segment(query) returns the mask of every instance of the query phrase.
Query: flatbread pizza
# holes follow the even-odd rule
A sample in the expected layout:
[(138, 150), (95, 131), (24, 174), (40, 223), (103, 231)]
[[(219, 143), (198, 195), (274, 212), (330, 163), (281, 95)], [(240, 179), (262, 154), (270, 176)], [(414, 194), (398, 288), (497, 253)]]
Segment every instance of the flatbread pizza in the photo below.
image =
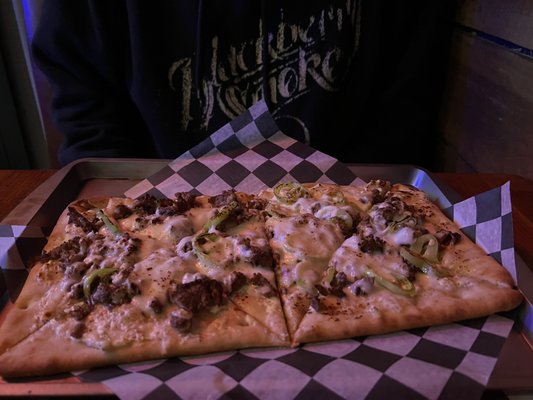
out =
[(0, 375), (6, 377), (40, 375), (105, 365), (252, 347), (286, 347), (308, 342), (346, 338), (445, 323), (482, 316), (515, 308), (523, 298), (506, 270), (471, 241), (429, 199), (425, 193), (411, 186), (380, 181), (358, 186), (284, 183), (255, 195), (229, 190), (215, 196), (196, 196), (189, 193), (177, 193), (174, 199), (157, 199), (147, 194), (137, 199), (116, 197), (76, 200), (61, 215), (40, 257), (36, 260), (18, 300), (3, 311), (0, 329)]

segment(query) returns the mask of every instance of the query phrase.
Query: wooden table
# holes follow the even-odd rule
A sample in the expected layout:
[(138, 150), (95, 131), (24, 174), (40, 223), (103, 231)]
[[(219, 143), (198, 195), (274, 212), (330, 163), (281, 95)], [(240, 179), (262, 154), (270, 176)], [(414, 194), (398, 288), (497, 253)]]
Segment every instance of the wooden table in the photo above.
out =
[[(436, 173), (435, 176), (462, 196), (466, 198), (501, 185), (507, 181), (511, 181), (511, 193), (513, 208), (513, 218), (515, 245), (516, 250), (530, 268), (533, 269), (533, 181), (516, 175), (496, 174), (470, 174)], [(515, 332), (510, 337), (495, 368), (495, 375), (499, 377), (490, 381), (489, 388), (514, 387), (513, 380), (531, 377), (533, 383), (533, 350), (529, 348), (523, 337)], [(35, 188), (56, 172), (53, 170), (0, 170), (0, 221)]]

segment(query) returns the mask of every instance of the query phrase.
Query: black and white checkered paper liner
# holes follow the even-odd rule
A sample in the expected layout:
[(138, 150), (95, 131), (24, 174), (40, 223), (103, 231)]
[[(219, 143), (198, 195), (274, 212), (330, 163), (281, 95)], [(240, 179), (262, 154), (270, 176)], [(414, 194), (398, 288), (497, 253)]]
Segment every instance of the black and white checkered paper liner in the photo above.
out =
[(91, 370), (78, 374), (83, 380), (103, 382), (121, 399), (171, 399), (175, 398), (192, 399), (218, 398), (301, 399), (315, 398), (320, 399), (381, 399), (385, 398), (408, 399), (438, 398), (445, 399), (473, 399), (480, 398), (497, 359), (498, 354), (508, 334), (512, 324), (508, 318), (498, 315), (449, 325), (405, 331), (392, 334), (305, 345), (297, 349), (253, 349), (228, 352), (196, 357), (186, 357)]
[[(512, 327), (514, 314), (502, 314), (447, 325), (409, 330), (388, 334), (306, 345), (296, 349), (250, 349), (193, 357), (185, 357), (131, 364), (126, 364), (72, 373), (83, 381), (104, 383), (119, 397), (125, 399), (162, 398), (258, 398), (262, 399), (323, 398), (412, 398), (480, 398), (496, 363), (498, 355)], [(147, 192), (158, 197), (171, 197), (180, 190), (213, 195), (230, 188), (251, 192), (272, 186), (281, 181), (353, 183), (359, 180), (346, 166), (334, 159), (286, 136), (279, 131), (264, 103), (260, 102), (160, 171), (126, 192), (132, 198)], [(516, 277), (515, 270), (509, 183), (451, 206), (445, 212), (461, 226), (468, 235), (505, 266)], [(24, 265), (37, 248), (41, 249), (45, 234), (34, 227), (0, 226), (0, 264), (5, 272), (25, 271)], [(29, 248), (27, 239), (40, 240), (42, 245)], [(0, 280), (0, 285), (10, 286)]]
[(46, 228), (33, 226), (11, 225), (6, 225), (0, 224), (0, 310), (8, 300), (14, 301), (22, 288), (28, 274), (27, 267), (35, 256), (37, 256), (46, 243), (50, 230)]
[(157, 173), (127, 191), (124, 195), (135, 198), (147, 192), (157, 197), (173, 197), (176, 192), (191, 191), (198, 194), (214, 195), (228, 189), (254, 193), (283, 181), (312, 182), (331, 182), (348, 185), (357, 182), (357, 178), (348, 167), (334, 158), (310, 147), (283, 134), (276, 125), (264, 102), (260, 101), (248, 110), (213, 134), (201, 143), (171, 162)]

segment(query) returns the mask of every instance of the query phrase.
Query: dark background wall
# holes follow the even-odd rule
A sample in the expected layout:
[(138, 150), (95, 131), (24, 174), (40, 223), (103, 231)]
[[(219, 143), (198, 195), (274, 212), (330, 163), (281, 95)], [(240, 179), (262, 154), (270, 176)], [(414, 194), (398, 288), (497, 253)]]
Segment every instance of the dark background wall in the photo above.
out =
[[(533, 178), (533, 2), (529, 0), (457, 0), (457, 13), (450, 21), (453, 31), (444, 96), (440, 108), (440, 158), (437, 169), (447, 171), (493, 172), (511, 173)], [(28, 49), (28, 41), (38, 20), (41, 0), (0, 0), (0, 168), (45, 168), (57, 166), (56, 153), (62, 135), (55, 129), (49, 116), (50, 90), (45, 78), (32, 64)]]

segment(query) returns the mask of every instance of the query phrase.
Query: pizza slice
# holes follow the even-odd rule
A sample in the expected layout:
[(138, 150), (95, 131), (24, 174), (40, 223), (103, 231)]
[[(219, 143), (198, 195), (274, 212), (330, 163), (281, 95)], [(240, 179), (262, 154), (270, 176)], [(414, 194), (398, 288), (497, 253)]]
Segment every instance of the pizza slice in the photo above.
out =
[[(228, 190), (217, 196), (193, 196), (189, 193), (177, 193), (174, 200), (162, 199), (158, 200), (150, 196), (143, 196), (137, 200), (127, 199), (117, 199), (110, 201), (108, 213), (112, 222), (118, 229), (135, 232), (154, 242), (168, 246), (175, 252), (178, 259), (187, 262), (189, 266), (184, 276), (180, 278), (184, 283), (207, 277), (222, 282), (227, 297), (237, 308), (255, 318), (275, 335), (279, 336), (281, 342), (286, 343), (288, 339), (273, 272), (271, 251), (265, 236), (263, 210), (264, 204), (253, 195)], [(147, 247), (152, 254), (158, 247), (153, 245)]]
[[(147, 195), (137, 200), (117, 198), (76, 201), (70, 205), (60, 218), (39, 261), (31, 271), (29, 280), (0, 329), (0, 374), (5, 377), (51, 373), (114, 363), (259, 346), (279, 346), (288, 344), (281, 306), (264, 293), (256, 273), (275, 288), (273, 281), (268, 279), (269, 266), (256, 260), (261, 237), (260, 223), (228, 210), (227, 205), (211, 204), (207, 198), (197, 198), (188, 194), (178, 194), (175, 200), (159, 200)], [(208, 248), (208, 243), (228, 244), (220, 254), (213, 248)], [(49, 351), (54, 345), (77, 353)], [(236, 232), (227, 233), (220, 230), (223, 224)], [(243, 285), (239, 273), (247, 278)], [(237, 264), (237, 251), (242, 258)]]
[(202, 197), (198, 200), (204, 204), (205, 209), (210, 210), (208, 219), (202, 221), (202, 227), (198, 232), (186, 245), (190, 246), (197, 260), (197, 265), (200, 271), (207, 276), (222, 281), (230, 294), (229, 299), (239, 309), (254, 317), (274, 335), (278, 335), (280, 343), (289, 344), (289, 339), (278, 293), (274, 270), (274, 262), (272, 253), (266, 234), (264, 209), (266, 202), (253, 195), (228, 190), (214, 197)]
[(322, 278), (328, 267), (330, 259), (348, 236), (352, 234), (355, 225), (359, 219), (361, 210), (367, 207), (360, 199), (360, 195), (366, 188), (350, 187), (343, 191), (337, 185), (319, 184), (312, 184), (281, 183), (271, 190), (264, 191), (260, 196), (269, 202), (266, 209), (270, 216), (265, 223), (270, 239), (270, 244), (277, 260), (276, 269), (278, 283), (289, 332), (293, 340), (300, 323), (313, 303), (315, 286)]
[(417, 327), (442, 324), (486, 315), (515, 308), (523, 299), (506, 270), (463, 234), (422, 191), (407, 185), (391, 186), (381, 181), (382, 193), (372, 199), (372, 204), (355, 228), (354, 234), (345, 240), (329, 260), (328, 266), (321, 278), (310, 291), (311, 304), (292, 337), (295, 343), (344, 338), (348, 337), (389, 332)]
[[(47, 375), (59, 372), (86, 369), (99, 366), (148, 360), (176, 356), (194, 355), (250, 347), (280, 346), (286, 344), (280, 342), (278, 336), (273, 334), (255, 319), (235, 306), (232, 302), (222, 301), (220, 305), (214, 305), (206, 309), (195, 310), (191, 326), (187, 323), (183, 325), (183, 307), (169, 307), (159, 316), (147, 315), (125, 305), (114, 310), (99, 307), (81, 323), (71, 319), (52, 319), (17, 344), (5, 350), (0, 356), (0, 374), (4, 377)], [(187, 313), (185, 320), (190, 321)], [(216, 306), (216, 312), (211, 308)]]
[[(87, 225), (83, 228), (77, 226), (71, 222), (87, 209), (92, 209), (102, 205), (101, 200), (95, 200), (96, 205), (85, 201), (73, 203), (60, 217), (43, 250), (42, 256), (37, 259), (30, 272), (15, 304), (6, 306), (2, 313), (2, 327), (0, 331), (0, 354), (42, 327), (49, 320), (53, 318), (67, 308), (71, 302), (70, 298), (64, 294), (65, 285), (68, 285), (69, 275), (73, 273), (75, 267), (65, 268), (66, 258), (75, 257), (74, 253), (88, 240), (81, 239), (90, 231)], [(49, 290), (55, 286), (58, 290)], [(54, 262), (50, 262), (53, 257)]]

